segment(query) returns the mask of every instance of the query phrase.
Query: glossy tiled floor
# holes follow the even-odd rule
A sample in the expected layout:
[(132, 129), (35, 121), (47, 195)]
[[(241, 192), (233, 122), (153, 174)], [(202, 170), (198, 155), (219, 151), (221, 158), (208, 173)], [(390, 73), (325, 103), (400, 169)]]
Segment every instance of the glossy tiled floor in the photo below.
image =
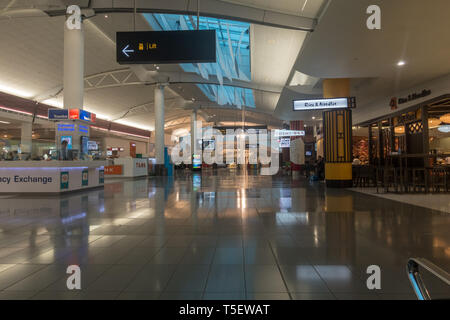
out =
[[(181, 175), (173, 179), (155, 178), (127, 181), (108, 181), (104, 189), (62, 197), (29, 197), (1, 196), (0, 201), (0, 298), (5, 299), (415, 299), (405, 273), (406, 259), (413, 256), (425, 257), (449, 271), (450, 264), (450, 215), (390, 200), (345, 190), (326, 190), (321, 183), (310, 184), (304, 181), (293, 181), (288, 177), (246, 176), (224, 170), (215, 175), (208, 171), (200, 175)], [(81, 267), (82, 290), (69, 291), (66, 286), (66, 267), (78, 263)], [(381, 290), (371, 291), (366, 288), (366, 267), (373, 264), (381, 266)], [(433, 297), (450, 297), (448, 289), (429, 279)]]

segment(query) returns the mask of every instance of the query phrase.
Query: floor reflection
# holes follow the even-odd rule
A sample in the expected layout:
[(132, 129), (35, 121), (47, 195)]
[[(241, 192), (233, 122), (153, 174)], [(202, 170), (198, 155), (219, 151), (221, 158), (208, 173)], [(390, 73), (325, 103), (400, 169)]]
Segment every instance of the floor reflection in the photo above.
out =
[[(193, 298), (198, 299), (254, 299), (260, 297), (267, 299), (351, 299), (355, 298), (392, 299), (415, 298), (407, 280), (405, 269), (407, 258), (414, 256), (426, 258), (446, 269), (450, 267), (450, 215), (402, 203), (345, 190), (326, 189), (323, 184), (304, 181), (292, 181), (290, 177), (243, 175), (236, 171), (220, 170), (215, 172), (177, 174), (176, 177), (108, 181), (104, 189), (58, 197), (44, 197), (6, 196), (1, 198), (0, 221), (0, 298), (7, 299), (117, 299)], [(82, 291), (67, 291), (65, 268), (71, 264), (82, 265)], [(368, 290), (365, 284), (367, 267), (374, 263), (382, 268), (382, 289), (376, 292)], [(435, 297), (450, 296), (447, 289), (430, 279)]]

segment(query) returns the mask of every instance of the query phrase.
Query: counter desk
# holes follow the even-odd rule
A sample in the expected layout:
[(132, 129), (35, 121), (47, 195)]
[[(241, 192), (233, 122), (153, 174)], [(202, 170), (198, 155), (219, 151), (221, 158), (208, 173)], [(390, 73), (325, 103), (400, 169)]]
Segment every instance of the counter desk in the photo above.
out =
[(108, 166), (106, 168), (105, 176), (108, 178), (120, 177), (127, 178), (142, 177), (148, 175), (148, 158), (136, 158), (127, 157), (121, 158), (114, 159), (114, 165)]
[(91, 188), (99, 187), (104, 185), (104, 167), (107, 161), (55, 161), (4, 161), (0, 162), (0, 193), (62, 193)]

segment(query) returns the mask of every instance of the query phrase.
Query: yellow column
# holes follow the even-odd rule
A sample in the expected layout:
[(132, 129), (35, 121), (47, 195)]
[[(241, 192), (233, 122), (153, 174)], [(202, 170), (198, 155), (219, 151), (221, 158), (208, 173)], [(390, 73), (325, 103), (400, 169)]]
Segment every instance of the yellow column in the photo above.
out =
[[(324, 140), (325, 171), (326, 187), (352, 187), (352, 131), (351, 109), (341, 109), (339, 110), (324, 111), (323, 116)], [(325, 79), (323, 82), (323, 94), (324, 98), (342, 98), (350, 96), (350, 79)]]

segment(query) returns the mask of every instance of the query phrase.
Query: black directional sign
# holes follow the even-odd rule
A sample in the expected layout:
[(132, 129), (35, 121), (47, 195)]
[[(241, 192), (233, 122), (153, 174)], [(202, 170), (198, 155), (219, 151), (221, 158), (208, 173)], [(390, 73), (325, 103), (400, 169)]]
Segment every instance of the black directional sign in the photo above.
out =
[(205, 63), (216, 62), (216, 41), (215, 30), (189, 30), (185, 31), (155, 31), (133, 32), (117, 32), (116, 37), (116, 42), (117, 62), (120, 64), (153, 64), (176, 63)]

